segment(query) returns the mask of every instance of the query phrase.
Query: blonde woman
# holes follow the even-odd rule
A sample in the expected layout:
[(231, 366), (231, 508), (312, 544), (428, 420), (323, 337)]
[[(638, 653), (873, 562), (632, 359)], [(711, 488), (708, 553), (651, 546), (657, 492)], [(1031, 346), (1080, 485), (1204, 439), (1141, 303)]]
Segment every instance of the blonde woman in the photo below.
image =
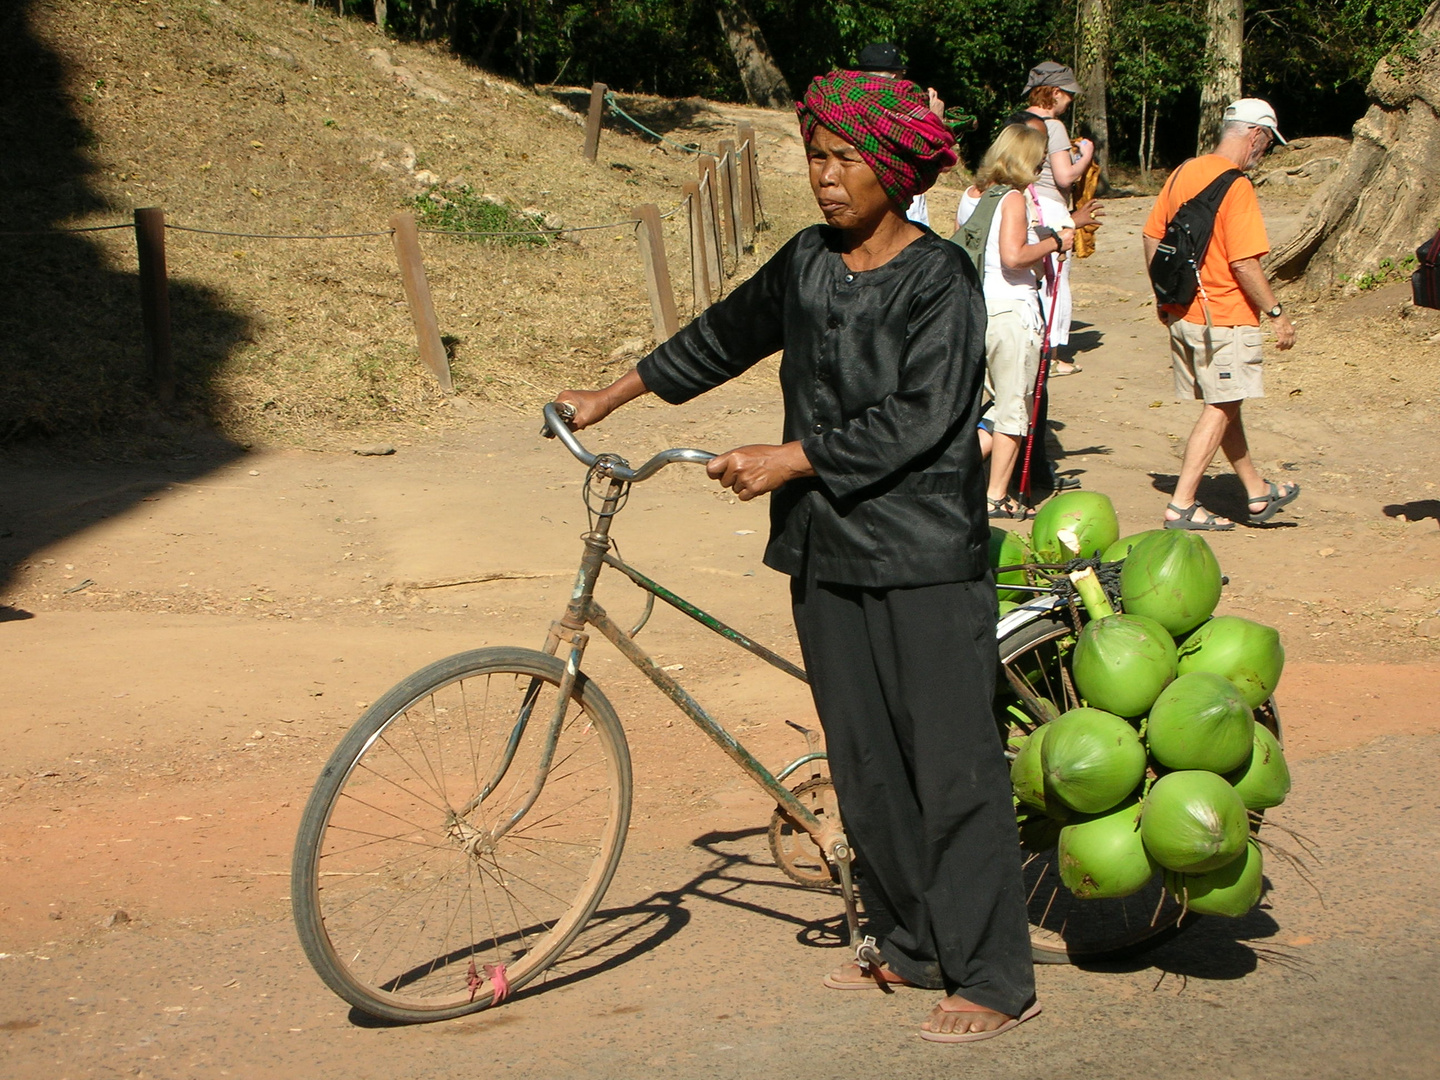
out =
[(1039, 367), (1043, 330), (1036, 269), (1046, 256), (1073, 248), (1074, 228), (1053, 229), (1039, 224), (1038, 206), (1026, 192), (1044, 165), (1047, 148), (1046, 136), (1024, 124), (1007, 125), (984, 155), (975, 184), (964, 192), (957, 213), (957, 226), (964, 226), (985, 199), (997, 200), (984, 243), (980, 270), (988, 319), (986, 333), (986, 384), (993, 401), (985, 417), (992, 440), (987, 491), (988, 517), (1025, 519), (1032, 513), (1009, 494), (1010, 483), (1030, 421), (1034, 387)]

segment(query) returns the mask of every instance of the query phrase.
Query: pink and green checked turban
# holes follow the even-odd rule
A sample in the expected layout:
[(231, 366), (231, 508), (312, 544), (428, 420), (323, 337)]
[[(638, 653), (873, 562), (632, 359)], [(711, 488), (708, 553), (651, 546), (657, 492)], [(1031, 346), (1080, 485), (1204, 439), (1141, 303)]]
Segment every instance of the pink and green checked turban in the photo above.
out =
[(803, 139), (809, 143), (818, 124), (849, 141), (875, 173), (885, 191), (901, 206), (932, 186), (941, 169), (957, 164), (954, 135), (930, 109), (927, 93), (913, 82), (848, 70), (839, 70), (814, 78), (797, 108)]

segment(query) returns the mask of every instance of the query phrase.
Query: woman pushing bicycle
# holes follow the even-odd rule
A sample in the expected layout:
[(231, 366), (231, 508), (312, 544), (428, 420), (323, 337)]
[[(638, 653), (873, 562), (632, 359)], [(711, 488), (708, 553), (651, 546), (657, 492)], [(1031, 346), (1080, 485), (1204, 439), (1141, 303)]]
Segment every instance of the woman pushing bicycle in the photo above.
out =
[(907, 220), (903, 208), (957, 158), (953, 136), (929, 109), (925, 91), (909, 82), (841, 70), (814, 79), (798, 109), (812, 188), (825, 223), (802, 230), (746, 282), (605, 389), (559, 394), (574, 410), (571, 427), (582, 430), (646, 392), (678, 404), (712, 389), (779, 350), (785, 414), (782, 444), (741, 446), (712, 460), (708, 474), (745, 500), (773, 492), (766, 565), (791, 577), (793, 612), (848, 836), (859, 856), (867, 921), (885, 962), (871, 971), (846, 963), (823, 980), (834, 989), (875, 989), (883, 982), (947, 991), (919, 1029), (926, 1040), (957, 1042), (992, 1037), (1037, 1014), (1020, 852), (1006, 761), (991, 711), (995, 670), (995, 593), (988, 567), (984, 472), (975, 433), (984, 374), (985, 304), (976, 274), (959, 248)]

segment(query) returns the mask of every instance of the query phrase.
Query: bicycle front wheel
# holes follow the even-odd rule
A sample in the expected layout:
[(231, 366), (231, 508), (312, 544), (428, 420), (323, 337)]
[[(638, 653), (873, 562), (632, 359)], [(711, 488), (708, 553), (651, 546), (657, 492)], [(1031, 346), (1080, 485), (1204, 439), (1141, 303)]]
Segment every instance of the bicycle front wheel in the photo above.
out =
[(595, 911), (616, 869), (628, 824), (632, 783), (627, 743), (612, 706), (583, 674), (578, 676), (557, 728), (554, 724), (563, 666), (559, 659), (530, 649), (494, 648), (462, 653), (437, 662), (402, 681), (366, 711), (328, 761), (304, 810), (292, 865), (292, 903), (299, 937), (313, 966), (333, 992), (367, 1014), (402, 1022), (442, 1020), (484, 1008), (533, 979), (559, 959)]

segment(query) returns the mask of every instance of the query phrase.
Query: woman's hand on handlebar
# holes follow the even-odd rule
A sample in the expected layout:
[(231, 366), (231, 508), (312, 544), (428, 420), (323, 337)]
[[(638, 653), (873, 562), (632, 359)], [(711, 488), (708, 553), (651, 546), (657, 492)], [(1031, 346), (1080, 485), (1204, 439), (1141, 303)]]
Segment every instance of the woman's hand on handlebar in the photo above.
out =
[(614, 406), (609, 405), (605, 390), (565, 390), (556, 396), (555, 403), (569, 405), (574, 411), (573, 415), (567, 419), (568, 426), (576, 432), (601, 421), (613, 411)]
[(778, 488), (790, 480), (815, 475), (815, 471), (804, 452), (801, 442), (796, 441), (780, 445), (753, 444), (741, 447), (715, 457), (707, 465), (707, 474), (734, 492), (744, 502)]
[(570, 405), (574, 410), (574, 415), (568, 422), (571, 430), (578, 431), (600, 422), (622, 405), (649, 392), (636, 370), (632, 369), (607, 387), (597, 390), (566, 390), (557, 395), (555, 402)]

